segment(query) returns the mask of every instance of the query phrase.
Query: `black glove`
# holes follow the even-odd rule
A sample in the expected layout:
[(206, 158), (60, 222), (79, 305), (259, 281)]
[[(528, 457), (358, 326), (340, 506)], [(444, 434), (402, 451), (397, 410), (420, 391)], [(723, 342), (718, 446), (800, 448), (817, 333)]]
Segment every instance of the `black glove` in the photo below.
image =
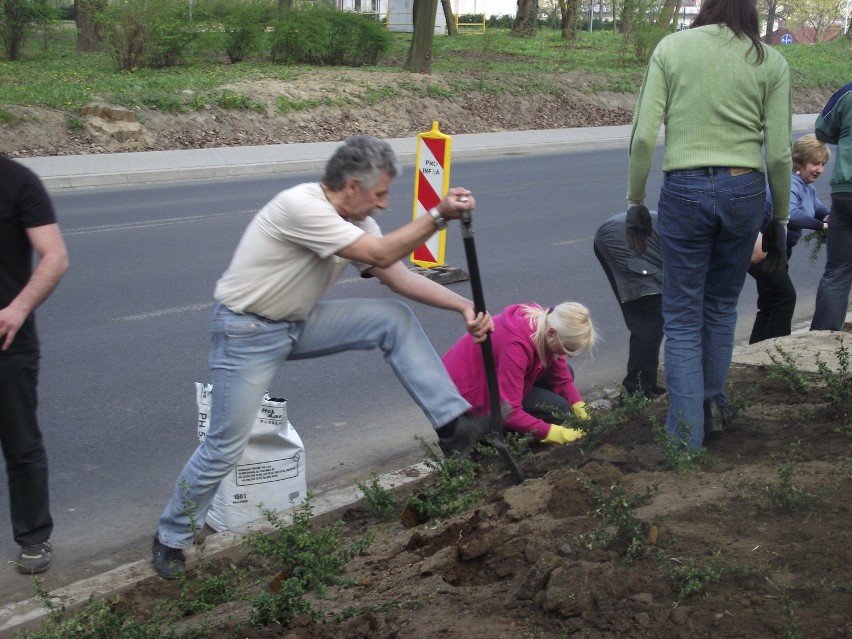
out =
[(646, 249), (647, 239), (652, 233), (652, 223), (650, 213), (646, 206), (641, 205), (633, 205), (628, 208), (626, 216), (626, 228), (627, 242), (631, 249), (639, 256), (643, 255)]
[(773, 219), (763, 233), (762, 244), (763, 251), (767, 254), (762, 263), (763, 271), (769, 273), (778, 272), (787, 268), (787, 252), (786, 225)]

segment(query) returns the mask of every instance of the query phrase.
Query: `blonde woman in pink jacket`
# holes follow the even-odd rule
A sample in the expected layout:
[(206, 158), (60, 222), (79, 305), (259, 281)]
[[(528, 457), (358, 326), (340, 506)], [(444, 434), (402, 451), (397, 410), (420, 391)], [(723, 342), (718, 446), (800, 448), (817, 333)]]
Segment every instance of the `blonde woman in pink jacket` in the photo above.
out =
[[(495, 329), (491, 336), (501, 401), (512, 409), (504, 421), (504, 428), (521, 433), (528, 433), (541, 442), (559, 444), (569, 443), (584, 437), (584, 431), (554, 423), (562, 415), (570, 413), (584, 421), (589, 419), (583, 399), (576, 386), (567, 359), (592, 348), (597, 338), (588, 309), (578, 302), (567, 302), (545, 308), (535, 304), (517, 304), (509, 306), (494, 317)], [(460, 393), (472, 405), (472, 414), (488, 414), (490, 407), (487, 380), (481, 348), (469, 335), (465, 335), (443, 355), (443, 362)]]

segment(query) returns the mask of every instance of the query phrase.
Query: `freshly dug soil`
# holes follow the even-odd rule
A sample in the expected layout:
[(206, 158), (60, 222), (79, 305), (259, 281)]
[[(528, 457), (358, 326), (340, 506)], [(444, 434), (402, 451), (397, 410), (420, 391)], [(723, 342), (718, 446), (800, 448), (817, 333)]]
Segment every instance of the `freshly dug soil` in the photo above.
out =
[[(348, 584), (333, 587), (310, 603), (326, 615), (322, 624), (300, 615), (284, 626), (248, 628), (249, 604), (237, 601), (183, 621), (189, 624), (210, 623), (207, 638), (366, 639), (434, 639), (438, 637), (527, 639), (556, 637), (644, 639), (852, 637), (852, 490), (850, 458), (852, 397), (831, 403), (824, 384), (803, 395), (770, 378), (765, 367), (734, 365), (728, 382), (731, 399), (741, 407), (723, 438), (707, 444), (708, 462), (685, 472), (674, 469), (655, 436), (655, 425), (665, 422), (666, 398), (655, 401), (641, 415), (617, 426), (594, 445), (537, 448), (532, 458), (521, 461), (526, 480), (518, 486), (499, 460), (483, 462), (477, 485), (488, 496), (473, 511), (410, 529), (398, 521), (385, 522), (360, 507), (344, 514), (348, 536), (375, 535), (375, 541), (341, 573)], [(609, 513), (622, 523), (641, 522), (637, 559), (628, 560), (629, 538), (608, 544), (584, 542), (580, 535), (617, 529), (603, 526), (599, 515)], [(120, 609), (151, 610), (162, 597), (179, 598), (179, 586), (154, 578), (120, 597)], [(257, 590), (269, 587), (278, 568), (244, 559), (240, 565), (257, 571)], [(597, 498), (579, 480), (590, 480), (605, 497)]]

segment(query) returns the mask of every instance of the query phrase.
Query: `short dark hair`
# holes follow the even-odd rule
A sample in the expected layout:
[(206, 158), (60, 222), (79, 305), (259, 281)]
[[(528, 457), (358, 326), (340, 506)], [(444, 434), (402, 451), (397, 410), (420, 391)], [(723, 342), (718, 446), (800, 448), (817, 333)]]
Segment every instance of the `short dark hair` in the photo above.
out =
[(748, 51), (755, 50), (758, 64), (762, 63), (765, 57), (765, 52), (759, 36), (759, 21), (755, 2), (751, 0), (705, 0), (702, 5), (698, 14), (689, 27), (691, 28), (714, 24), (724, 24), (739, 38), (746, 37), (750, 39), (752, 44)]
[(401, 173), (401, 166), (388, 142), (371, 136), (361, 135), (348, 138), (335, 152), (326, 165), (322, 183), (333, 191), (341, 190), (350, 178), (354, 178), (363, 188), (373, 188), (381, 173), (387, 173), (392, 179)]

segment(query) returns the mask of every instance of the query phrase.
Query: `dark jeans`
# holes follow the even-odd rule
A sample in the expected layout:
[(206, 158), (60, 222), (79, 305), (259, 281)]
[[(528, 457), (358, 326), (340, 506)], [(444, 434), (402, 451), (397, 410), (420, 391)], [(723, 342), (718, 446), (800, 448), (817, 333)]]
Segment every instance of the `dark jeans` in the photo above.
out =
[(39, 355), (37, 351), (22, 353), (0, 353), (0, 440), (5, 460), (9, 487), (11, 520), (15, 541), (21, 546), (31, 546), (48, 540), (52, 532), (53, 524), (49, 508), (48, 473), (48, 462), (36, 416), (38, 367)]
[(848, 309), (849, 296), (852, 283), (852, 192), (833, 192), (826, 248), (826, 266), (818, 287), (811, 330), (832, 330), (837, 331), (842, 329)]
[[(558, 413), (563, 413), (570, 414), (570, 406), (568, 401), (563, 397), (554, 392), (548, 382), (544, 380), (537, 380), (521, 404), (524, 411), (533, 416), (549, 423), (561, 423), (561, 417)], [(552, 407), (554, 410), (547, 409)]]
[(772, 338), (790, 335), (792, 320), (796, 303), (796, 291), (792, 282), (787, 267), (782, 271), (768, 273), (764, 270), (763, 261), (749, 267), (748, 273), (756, 280), (758, 296), (757, 304), (758, 309), (749, 342), (751, 344)]
[[(649, 392), (657, 386), (660, 348), (663, 338), (662, 294), (645, 296), (619, 304), (626, 325), (630, 333), (627, 373), (622, 384), (628, 392)], [(607, 262), (595, 246), (594, 252), (606, 274), (616, 298), (620, 303), (620, 298), (615, 279)]]

